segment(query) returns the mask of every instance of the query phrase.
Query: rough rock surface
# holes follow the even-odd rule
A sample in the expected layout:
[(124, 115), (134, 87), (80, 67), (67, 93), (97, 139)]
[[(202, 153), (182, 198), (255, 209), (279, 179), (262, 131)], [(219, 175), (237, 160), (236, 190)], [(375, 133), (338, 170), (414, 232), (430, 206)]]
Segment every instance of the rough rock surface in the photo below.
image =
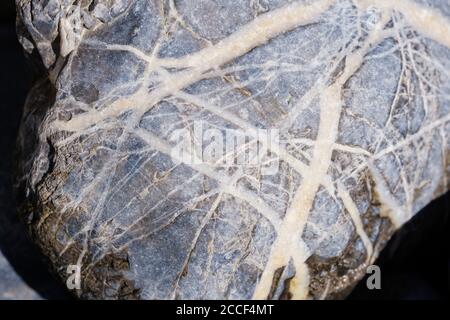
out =
[[(28, 96), (19, 141), (21, 153), (17, 180), (24, 199), (22, 213), (32, 235), (64, 282), (68, 278), (67, 267), (75, 265), (81, 269), (81, 289), (75, 291), (80, 298), (166, 299), (223, 298), (315, 299), (344, 297), (373, 262), (391, 234), (430, 201), (449, 189), (450, 79), (450, 6), (448, 1), (329, 0), (301, 1), (275, 0), (47, 0), (17, 0), (19, 38), (41, 75)], [(187, 161), (173, 152), (179, 145), (173, 134), (191, 139), (196, 160), (229, 131), (245, 132), (246, 140), (239, 150), (251, 152), (255, 145), (266, 151), (252, 163), (229, 162), (219, 157), (212, 161)], [(255, 129), (270, 130), (279, 133), (277, 143), (269, 144)], [(200, 124), (214, 136), (195, 136), (196, 124)]]

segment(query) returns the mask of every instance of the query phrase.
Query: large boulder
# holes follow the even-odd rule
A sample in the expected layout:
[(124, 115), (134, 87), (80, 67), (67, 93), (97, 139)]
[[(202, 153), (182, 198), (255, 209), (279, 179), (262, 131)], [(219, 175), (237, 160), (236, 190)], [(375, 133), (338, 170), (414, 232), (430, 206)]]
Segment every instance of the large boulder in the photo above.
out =
[(21, 128), (18, 185), (23, 198), (21, 212), (31, 234), (64, 282), (81, 298), (148, 299), (316, 299), (344, 297), (361, 278), (395, 230), (436, 197), (449, 189), (450, 79), (450, 6), (448, 1), (378, 0), (234, 0), (224, 1), (202, 0), (17, 0), (19, 38), (41, 76), (29, 93)]

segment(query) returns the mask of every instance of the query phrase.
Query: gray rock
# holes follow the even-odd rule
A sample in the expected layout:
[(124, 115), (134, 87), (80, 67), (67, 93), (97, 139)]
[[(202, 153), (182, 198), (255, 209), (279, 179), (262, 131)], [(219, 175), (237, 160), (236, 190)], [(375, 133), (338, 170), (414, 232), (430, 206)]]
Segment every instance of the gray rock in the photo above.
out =
[(274, 0), (170, 0), (164, 1), (102, 0), (17, 0), (19, 38), (42, 75), (28, 95), (19, 141), (21, 153), (18, 181), (24, 198), (22, 212), (31, 234), (63, 281), (73, 281), (70, 270), (81, 270), (81, 287), (75, 292), (80, 298), (145, 299), (274, 299), (339, 298), (345, 296), (365, 273), (394, 231), (433, 199), (449, 190), (450, 78), (449, 1), (377, 0), (332, 0), (302, 1)]
[(14, 270), (9, 263), (1, 253), (0, 255), (0, 300), (37, 300), (41, 299), (40, 295), (27, 285), (18, 275)]

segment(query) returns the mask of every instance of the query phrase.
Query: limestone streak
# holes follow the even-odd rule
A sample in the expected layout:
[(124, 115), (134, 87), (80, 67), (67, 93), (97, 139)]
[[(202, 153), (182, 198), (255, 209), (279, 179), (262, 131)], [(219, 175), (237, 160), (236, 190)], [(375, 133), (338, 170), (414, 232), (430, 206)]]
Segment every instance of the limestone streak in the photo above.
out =
[(404, 16), (407, 22), (417, 31), (429, 38), (449, 48), (450, 48), (450, 38), (449, 34), (450, 26), (450, 21), (436, 10), (429, 8), (423, 6), (410, 0), (357, 0), (356, 3), (361, 7), (359, 8), (364, 9), (371, 5), (382, 9), (395, 10), (401, 12)]
[[(198, 52), (180, 59), (176, 59), (170, 62), (161, 60), (159, 67), (168, 67), (189, 68), (167, 76), (163, 78), (163, 82), (153, 91), (148, 94), (145, 84), (133, 95), (116, 101), (99, 111), (91, 111), (77, 116), (67, 122), (55, 121), (54, 126), (57, 130), (63, 130), (71, 132), (81, 131), (94, 124), (119, 115), (129, 110), (134, 110), (142, 114), (164, 98), (202, 79), (205, 72), (218, 67), (243, 55), (253, 49), (265, 43), (278, 35), (294, 29), (300, 26), (315, 22), (322, 13), (332, 4), (332, 0), (320, 0), (308, 5), (297, 2), (267, 13), (256, 18), (236, 32), (213, 46), (208, 47)], [(158, 68), (157, 60), (152, 67)]]
[[(292, 256), (296, 256), (296, 272), (290, 288), (293, 298), (300, 299), (308, 298), (308, 285), (309, 273), (305, 262), (308, 257), (308, 253), (301, 237), (307, 221), (309, 213), (312, 208), (315, 196), (331, 165), (333, 148), (338, 134), (339, 121), (342, 107), (342, 88), (347, 81), (361, 66), (368, 51), (373, 45), (377, 44), (385, 38), (387, 34), (382, 30), (388, 20), (388, 15), (384, 12), (383, 18), (372, 31), (362, 48), (347, 56), (344, 70), (339, 78), (331, 85), (322, 92), (320, 103), (320, 118), (319, 129), (310, 167), (295, 194), (291, 204), (287, 211), (278, 236), (273, 245), (265, 268), (254, 292), (253, 299), (266, 299), (270, 291), (274, 274), (277, 269), (286, 265)], [(294, 250), (302, 250), (299, 252), (291, 252)]]

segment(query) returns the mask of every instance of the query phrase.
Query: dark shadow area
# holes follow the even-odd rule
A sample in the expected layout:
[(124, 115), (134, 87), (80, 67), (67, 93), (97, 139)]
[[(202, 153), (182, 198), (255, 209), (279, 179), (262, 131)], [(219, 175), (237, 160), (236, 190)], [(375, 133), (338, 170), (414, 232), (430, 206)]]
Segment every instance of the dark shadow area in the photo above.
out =
[(450, 193), (447, 194), (433, 201), (400, 229), (395, 234), (381, 253), (375, 264), (380, 267), (381, 275), (381, 290), (369, 290), (366, 283), (369, 274), (360, 282), (348, 298), (352, 300), (370, 299), (383, 300), (399, 299), (404, 300), (449, 300), (449, 276), (450, 267), (449, 244), (449, 234)]
[(68, 298), (64, 288), (49, 272), (38, 250), (28, 237), (24, 226), (18, 218), (13, 197), (13, 161), (15, 142), (23, 106), (28, 89), (29, 79), (27, 63), (15, 33), (15, 16), (13, 0), (1, 0), (0, 5), (0, 42), (1, 46), (0, 57), (0, 154), (0, 249), (13, 268), (26, 284), (36, 291), (41, 297), (49, 299), (64, 299)]
[[(13, 0), (0, 0), (0, 41), (1, 45), (0, 58), (1, 67), (0, 80), (0, 246), (1, 252), (24, 281), (44, 298), (51, 299), (68, 299), (69, 297), (64, 288), (49, 272), (38, 250), (27, 237), (25, 228), (17, 216), (13, 199), (12, 175), (14, 147), (23, 105), (28, 89), (28, 67), (21, 48), (16, 38), (14, 22), (15, 17)], [(450, 193), (431, 203), (400, 230), (394, 236), (376, 263), (381, 269), (382, 290), (367, 290), (365, 279), (357, 286), (349, 298), (353, 300), (362, 299), (448, 299), (449, 295), (449, 231)]]

